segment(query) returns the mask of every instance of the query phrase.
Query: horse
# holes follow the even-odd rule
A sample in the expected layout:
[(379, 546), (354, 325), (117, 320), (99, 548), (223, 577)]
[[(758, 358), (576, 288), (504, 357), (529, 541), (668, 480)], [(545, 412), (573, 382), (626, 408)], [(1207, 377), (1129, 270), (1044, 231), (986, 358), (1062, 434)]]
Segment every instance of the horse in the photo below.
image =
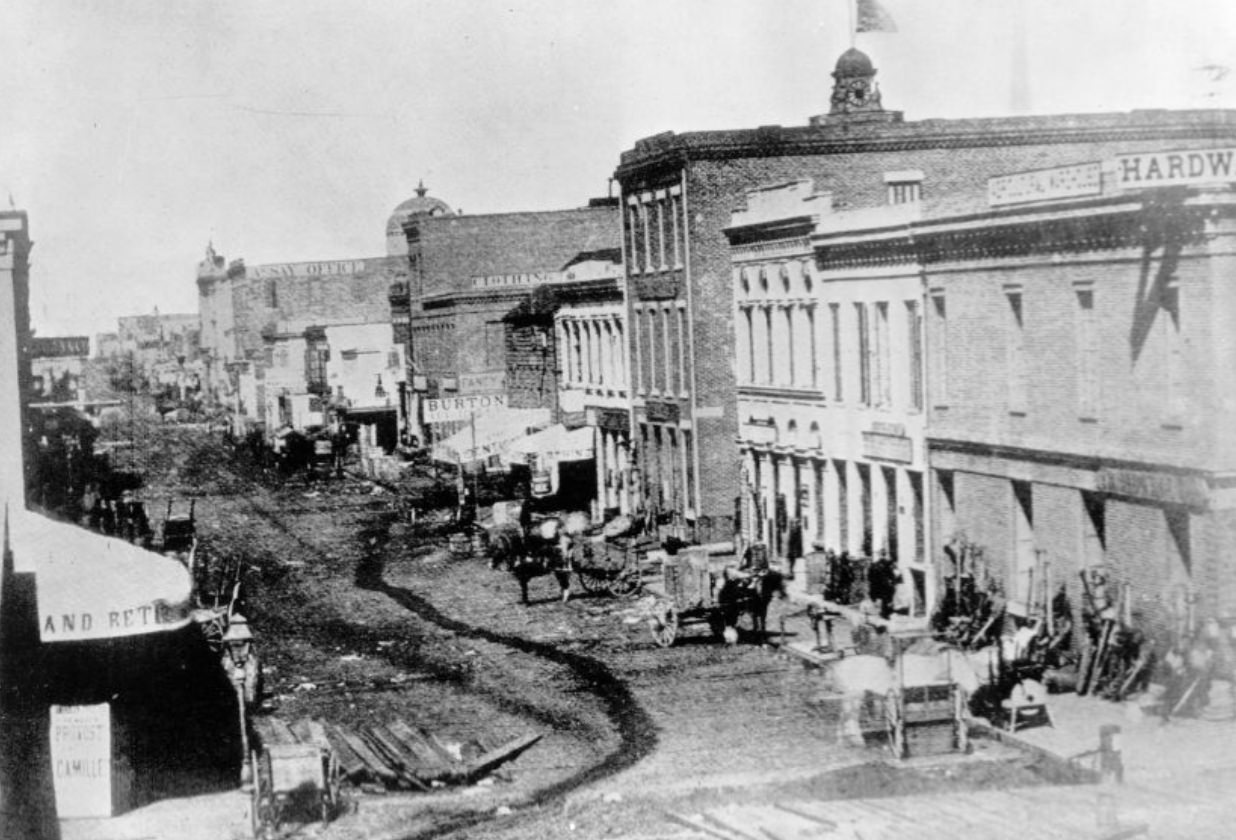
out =
[(490, 541), (490, 566), (495, 569), (505, 566), (516, 578), (520, 585), (522, 605), (529, 605), (528, 584), (534, 578), (551, 574), (556, 578), (564, 604), (570, 599), (570, 579), (573, 568), (574, 543), (562, 530), (562, 521), (555, 518), (546, 520), (527, 534), (516, 528), (506, 528), (495, 532)]
[(736, 640), (738, 621), (745, 614), (751, 617), (753, 637), (762, 642), (766, 635), (766, 623), (768, 607), (774, 595), (783, 599), (787, 596), (785, 575), (775, 569), (765, 569), (760, 571), (750, 572), (727, 570), (723, 583), (717, 594), (717, 602), (727, 633), (727, 641), (732, 631)]

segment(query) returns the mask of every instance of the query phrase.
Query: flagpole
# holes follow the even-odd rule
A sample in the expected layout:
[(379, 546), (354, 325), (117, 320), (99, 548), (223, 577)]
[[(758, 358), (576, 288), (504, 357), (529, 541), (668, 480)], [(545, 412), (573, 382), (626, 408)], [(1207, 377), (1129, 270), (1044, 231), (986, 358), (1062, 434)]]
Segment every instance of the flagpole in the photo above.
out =
[(847, 0), (847, 9), (849, 17), (849, 23), (850, 45), (852, 49), (856, 47), (857, 21), (857, 6), (858, 0)]

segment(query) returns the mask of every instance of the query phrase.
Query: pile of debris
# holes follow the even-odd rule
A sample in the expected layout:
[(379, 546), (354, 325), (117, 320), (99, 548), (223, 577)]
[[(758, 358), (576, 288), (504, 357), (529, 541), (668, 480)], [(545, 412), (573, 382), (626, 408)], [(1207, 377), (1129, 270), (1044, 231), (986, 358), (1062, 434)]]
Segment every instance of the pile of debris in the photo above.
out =
[(310, 743), (331, 750), (345, 777), (362, 790), (376, 786), (383, 790), (408, 790), (425, 791), (446, 786), (471, 784), (486, 776), (503, 763), (513, 759), (541, 739), (541, 734), (525, 735), (489, 749), (478, 743), (451, 744), (399, 718), (384, 725), (374, 724), (351, 729), (307, 718), (289, 723), (277, 717), (256, 717), (251, 720), (260, 747), (284, 744)]

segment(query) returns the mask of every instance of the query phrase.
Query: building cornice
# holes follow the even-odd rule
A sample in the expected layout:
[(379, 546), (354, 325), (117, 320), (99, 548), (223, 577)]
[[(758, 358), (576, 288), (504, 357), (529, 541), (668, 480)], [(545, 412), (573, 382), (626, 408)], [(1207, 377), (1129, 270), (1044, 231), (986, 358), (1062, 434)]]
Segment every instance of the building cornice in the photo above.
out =
[(1156, 110), (1106, 114), (1084, 114), (881, 123), (846, 123), (682, 133), (666, 132), (637, 141), (634, 148), (623, 152), (614, 176), (623, 183), (642, 175), (647, 176), (661, 169), (676, 168), (689, 161), (808, 155), (846, 155), (942, 149), (985, 148), (1026, 145), (1060, 145), (1074, 143), (1184, 142), (1213, 139), (1236, 140), (1236, 110), (1204, 110), (1182, 111)]

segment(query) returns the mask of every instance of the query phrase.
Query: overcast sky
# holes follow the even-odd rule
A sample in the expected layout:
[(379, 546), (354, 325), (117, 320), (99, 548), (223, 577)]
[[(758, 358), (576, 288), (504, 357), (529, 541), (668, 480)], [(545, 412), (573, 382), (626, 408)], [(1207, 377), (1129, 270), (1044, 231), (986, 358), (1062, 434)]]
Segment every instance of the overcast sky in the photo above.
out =
[[(386, 217), (423, 179), (432, 194), (469, 213), (574, 207), (605, 193), (620, 153), (641, 137), (664, 131), (802, 124), (828, 108), (832, 66), (849, 43), (847, 0), (425, 0), (326, 2), (318, 0), (6, 0), (0, 22), (0, 200), (29, 211), (32, 236), (32, 317), (40, 335), (114, 331), (116, 315), (196, 310), (195, 267), (209, 239), (227, 258), (244, 257), (249, 264), (382, 255)], [(1236, 106), (1236, 56), (1236, 3), (1231, 0), (1025, 0), (1032, 113)], [(857, 37), (878, 68), (885, 107), (904, 110), (908, 119), (1011, 114), (1009, 49), (1015, 0), (884, 0), (899, 32)]]

